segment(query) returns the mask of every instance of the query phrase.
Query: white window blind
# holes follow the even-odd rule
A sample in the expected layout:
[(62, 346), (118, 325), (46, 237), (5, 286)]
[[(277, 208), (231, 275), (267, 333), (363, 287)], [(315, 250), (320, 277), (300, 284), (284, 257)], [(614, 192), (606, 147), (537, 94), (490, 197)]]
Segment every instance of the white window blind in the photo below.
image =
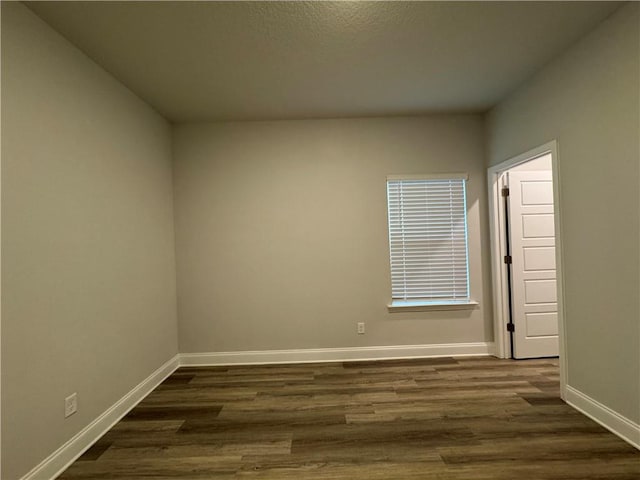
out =
[(456, 303), (469, 301), (466, 203), (465, 176), (452, 174), (453, 178), (401, 179), (390, 177), (387, 181), (389, 235), (392, 285), (392, 303)]

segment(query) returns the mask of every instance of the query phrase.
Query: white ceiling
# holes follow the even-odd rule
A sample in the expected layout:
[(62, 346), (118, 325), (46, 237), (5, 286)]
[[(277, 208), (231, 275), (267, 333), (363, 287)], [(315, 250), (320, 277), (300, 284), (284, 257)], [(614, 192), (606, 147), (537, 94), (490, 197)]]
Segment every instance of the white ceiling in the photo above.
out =
[(171, 121), (180, 121), (269, 119), (414, 114), (430, 112), (476, 112), (485, 111), (619, 7), (616, 2), (96, 2), (29, 2), (27, 6)]

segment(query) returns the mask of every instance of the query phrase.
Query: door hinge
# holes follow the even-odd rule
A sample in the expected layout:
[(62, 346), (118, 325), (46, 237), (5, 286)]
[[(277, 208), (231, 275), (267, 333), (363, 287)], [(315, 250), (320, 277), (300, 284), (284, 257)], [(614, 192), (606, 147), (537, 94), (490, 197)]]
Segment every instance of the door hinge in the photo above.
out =
[(512, 264), (512, 257), (511, 255), (507, 255), (505, 256), (504, 257), (504, 263), (507, 264)]
[(506, 186), (501, 189), (501, 193), (503, 197), (508, 197), (510, 192), (509, 189), (510, 188)]
[(515, 330), (515, 324), (513, 323), (508, 323), (507, 326), (507, 331), (510, 332), (514, 332)]

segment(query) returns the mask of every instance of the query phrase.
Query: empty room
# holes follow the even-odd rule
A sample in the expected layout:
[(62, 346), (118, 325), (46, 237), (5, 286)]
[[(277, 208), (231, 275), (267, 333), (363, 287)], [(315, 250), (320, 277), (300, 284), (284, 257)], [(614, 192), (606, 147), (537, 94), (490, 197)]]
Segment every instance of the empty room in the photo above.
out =
[(1, 1), (1, 155), (0, 480), (209, 479), (640, 480), (640, 4), (631, 2), (418, 2)]

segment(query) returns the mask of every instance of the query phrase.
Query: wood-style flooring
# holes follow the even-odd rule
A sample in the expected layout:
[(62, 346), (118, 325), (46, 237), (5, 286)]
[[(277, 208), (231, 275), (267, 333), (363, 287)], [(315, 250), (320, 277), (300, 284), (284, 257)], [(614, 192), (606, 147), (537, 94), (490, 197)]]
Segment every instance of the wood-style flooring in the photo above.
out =
[(250, 479), (379, 480), (383, 479), (460, 480), (588, 480), (640, 480), (640, 452), (560, 400), (557, 360), (509, 361), (486, 357), (389, 361), (283, 365), (179, 368), (58, 478), (66, 480), (91, 479)]

